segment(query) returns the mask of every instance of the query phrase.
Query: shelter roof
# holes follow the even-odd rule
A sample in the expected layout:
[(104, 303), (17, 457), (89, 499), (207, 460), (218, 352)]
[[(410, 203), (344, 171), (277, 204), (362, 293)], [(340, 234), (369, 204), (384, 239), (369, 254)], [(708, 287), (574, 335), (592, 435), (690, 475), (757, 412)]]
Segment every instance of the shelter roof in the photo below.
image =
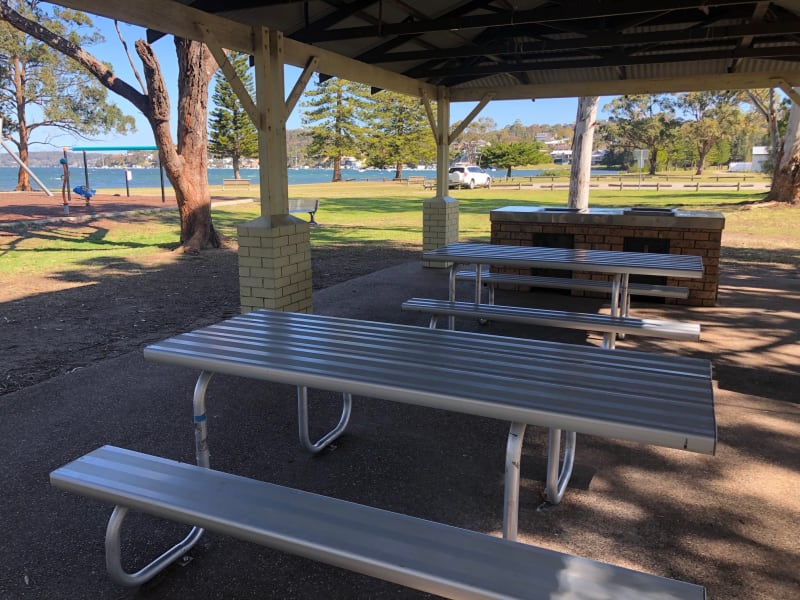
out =
[[(800, 0), (489, 0), (428, 0), (421, 2), (397, 0), (144, 0), (156, 14), (162, 12), (162, 26), (151, 26), (151, 40), (159, 29), (166, 33), (181, 33), (164, 8), (178, 4), (250, 26), (259, 25), (283, 32), (286, 39), (371, 66), (364, 71), (366, 84), (382, 80), (371, 76), (375, 67), (403, 77), (387, 81), (404, 81), (401, 91), (409, 91), (408, 79), (427, 86), (446, 86), (452, 100), (477, 100), (489, 94), (496, 99), (576, 96), (709, 89), (733, 89), (800, 85)], [(81, 7), (94, 1), (73, 0), (59, 3)], [(352, 69), (329, 75), (352, 75)], [(106, 6), (125, 6), (115, 0)], [(289, 62), (296, 53), (286, 52)]]

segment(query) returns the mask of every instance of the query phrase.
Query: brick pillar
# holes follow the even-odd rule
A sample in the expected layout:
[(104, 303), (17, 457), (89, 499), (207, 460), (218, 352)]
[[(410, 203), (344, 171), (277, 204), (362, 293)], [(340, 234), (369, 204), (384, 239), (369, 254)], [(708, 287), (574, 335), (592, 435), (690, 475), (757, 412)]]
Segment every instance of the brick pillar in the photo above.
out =
[[(433, 198), (423, 201), (423, 251), (433, 250), (451, 243), (458, 241), (459, 227), (459, 202), (454, 198), (447, 196), (443, 198)], [(450, 266), (444, 263), (423, 261), (423, 267), (440, 268)]]
[(293, 312), (312, 313), (312, 282), (310, 232), (308, 223), (293, 216), (286, 215), (273, 218), (271, 223), (261, 217), (238, 226), (240, 295), (241, 309), (243, 313), (262, 308)]

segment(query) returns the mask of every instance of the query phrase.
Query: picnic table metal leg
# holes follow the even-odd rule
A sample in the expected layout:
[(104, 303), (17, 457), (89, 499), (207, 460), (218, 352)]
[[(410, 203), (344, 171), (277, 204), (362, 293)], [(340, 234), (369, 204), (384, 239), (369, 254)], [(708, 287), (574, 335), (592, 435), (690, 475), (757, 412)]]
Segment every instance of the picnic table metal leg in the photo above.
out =
[(213, 372), (203, 371), (197, 379), (193, 396), (193, 418), (195, 430), (195, 440), (196, 460), (199, 467), (210, 468), (210, 455), (207, 437), (207, 428), (206, 405), (205, 398), (208, 386), (214, 374)]
[(616, 332), (606, 332), (603, 336), (602, 348), (607, 349), (615, 349), (615, 343), (617, 335)]
[(621, 315), (625, 317), (629, 316), (630, 308), (630, 299), (629, 278), (631, 277), (626, 273), (621, 275), (621, 286), (620, 293), (621, 297), (622, 307)]
[(503, 538), (514, 541), (517, 539), (518, 527), (519, 497), (520, 471), (521, 452), (526, 428), (526, 423), (513, 422), (510, 427), (507, 443), (505, 466), (504, 510), (503, 523)]
[(331, 430), (316, 442), (310, 440), (308, 428), (308, 419), (307, 386), (297, 386), (299, 435), (302, 445), (309, 451), (313, 453), (318, 453), (343, 433), (349, 421), (352, 407), (352, 395), (349, 393), (342, 393), (343, 401), (342, 412), (338, 424)]
[[(204, 529), (196, 526), (191, 528), (186, 537), (139, 570), (129, 574), (121, 565), (121, 536), (122, 524), (128, 513), (128, 508), (117, 505), (112, 513), (107, 526), (105, 540), (106, 566), (111, 579), (122, 586), (140, 586), (151, 579), (168, 566), (183, 557), (196, 543), (204, 533)], [(206, 392), (214, 373), (203, 370), (196, 383), (193, 396), (193, 418), (195, 430), (195, 443), (196, 459), (199, 467), (210, 468), (210, 456), (207, 439)]]
[[(521, 453), (526, 427), (524, 423), (515, 422), (511, 424), (507, 442), (505, 466), (504, 514), (503, 521), (503, 537), (512, 541), (517, 539), (518, 529), (519, 495)], [(546, 500), (552, 504), (558, 504), (562, 499), (572, 474), (576, 447), (576, 432), (565, 431), (564, 457), (561, 461), (561, 441), (562, 429), (549, 429), (547, 475), (545, 493)]]
[[(629, 317), (630, 307), (629, 273), (621, 274), (620, 292), (621, 312), (621, 316), (625, 317)], [(624, 339), (626, 334), (621, 333), (616, 336), (620, 339)], [(612, 349), (614, 346), (612, 343)]]
[(476, 264), (475, 269), (475, 303), (480, 305), (482, 294), (482, 270), (480, 264)]
[[(482, 300), (482, 274), (482, 264), (478, 263), (475, 266), (475, 303), (480, 304)], [(488, 319), (478, 319), (478, 321), (481, 325), (485, 325), (488, 323)], [(493, 296), (490, 291), (489, 298), (489, 303), (494, 305)]]
[(612, 280), (611, 299), (610, 314), (612, 317), (616, 317), (620, 315), (620, 303), (621, 305), (620, 297), (622, 281), (622, 277), (621, 274), (615, 274)]
[[(612, 282), (611, 297), (610, 316), (617, 317), (621, 314), (625, 317), (625, 302), (623, 294), (623, 286), (625, 289), (625, 294), (627, 294), (627, 278), (623, 278), (622, 274), (617, 273), (613, 277)], [(615, 342), (618, 334), (615, 331), (604, 334), (603, 343), (603, 348), (613, 349), (615, 346)], [(619, 334), (620, 339), (624, 337), (624, 334)]]
[[(456, 300), (456, 281), (457, 263), (452, 263), (450, 268), (449, 277), (449, 299), (452, 303)], [(455, 317), (451, 315), (448, 318), (448, 329), (453, 331), (455, 322)]]
[(576, 440), (576, 432), (565, 431), (564, 457), (562, 462), (560, 455), (562, 430), (558, 429), (549, 429), (547, 477), (545, 491), (545, 499), (552, 504), (558, 504), (561, 500), (571, 477), (574, 463)]

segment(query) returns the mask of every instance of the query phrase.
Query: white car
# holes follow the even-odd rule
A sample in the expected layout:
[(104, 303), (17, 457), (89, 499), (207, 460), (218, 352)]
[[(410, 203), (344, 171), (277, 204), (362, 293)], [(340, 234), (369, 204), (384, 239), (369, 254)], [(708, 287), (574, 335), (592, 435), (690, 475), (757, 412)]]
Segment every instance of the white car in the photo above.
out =
[(449, 168), (449, 174), (448, 179), (449, 183), (449, 187), (467, 187), (471, 189), (478, 187), (491, 188), (491, 176), (478, 166), (458, 166)]

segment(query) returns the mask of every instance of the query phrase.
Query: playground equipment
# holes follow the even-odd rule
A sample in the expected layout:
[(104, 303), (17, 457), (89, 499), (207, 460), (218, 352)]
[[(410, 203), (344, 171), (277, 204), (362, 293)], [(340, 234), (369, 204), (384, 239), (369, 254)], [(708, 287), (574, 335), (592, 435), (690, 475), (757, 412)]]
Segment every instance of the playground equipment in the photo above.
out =
[[(94, 194), (95, 190), (90, 190), (87, 155), (87, 151), (103, 152), (114, 151), (135, 151), (144, 150), (153, 151), (158, 149), (157, 146), (102, 146), (98, 147), (72, 147), (71, 150), (76, 151), (81, 151), (83, 154), (83, 161), (85, 181), (85, 185), (80, 187)], [(161, 181), (161, 192), (162, 202), (165, 202), (165, 189), (163, 169), (159, 161), (159, 169)], [(125, 175), (126, 195), (130, 197), (130, 189), (129, 185), (130, 177), (130, 172), (125, 168)], [(77, 186), (73, 191), (77, 194), (86, 196), (78, 191)], [(65, 147), (65, 155), (67, 150)], [(87, 203), (90, 201), (88, 197)]]
[(92, 197), (96, 194), (96, 190), (91, 189), (84, 185), (74, 187), (72, 191), (77, 195), (84, 198), (88, 206)]

